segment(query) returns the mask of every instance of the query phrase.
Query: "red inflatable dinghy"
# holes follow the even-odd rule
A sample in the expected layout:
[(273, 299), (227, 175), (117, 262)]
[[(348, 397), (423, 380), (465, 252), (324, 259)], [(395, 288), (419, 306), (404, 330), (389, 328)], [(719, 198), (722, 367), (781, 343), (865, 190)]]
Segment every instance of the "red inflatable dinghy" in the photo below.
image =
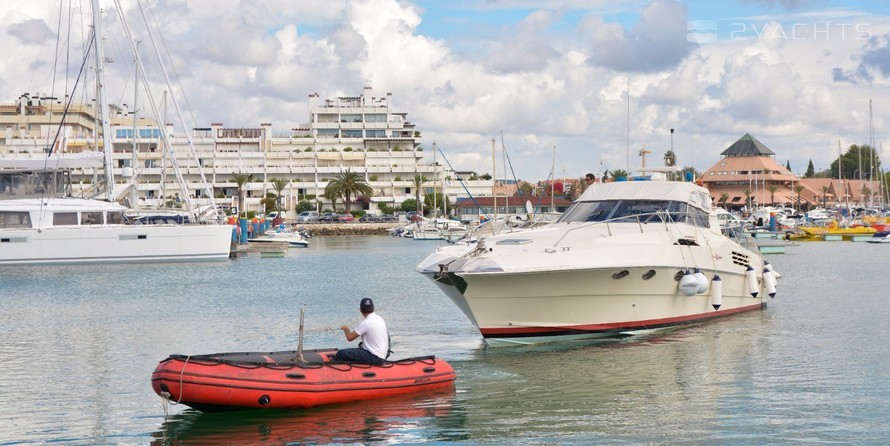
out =
[(264, 352), (241, 352), (186, 356), (172, 355), (159, 363), (152, 375), (152, 387), (157, 394), (174, 402), (181, 403), (202, 411), (214, 411), (253, 408), (303, 408), (390, 396), (452, 386), (455, 379), (455, 372), (448, 363), (433, 356), (416, 357), (387, 362), (380, 366), (330, 361), (338, 350), (334, 349), (304, 350), (300, 361), (296, 351)]

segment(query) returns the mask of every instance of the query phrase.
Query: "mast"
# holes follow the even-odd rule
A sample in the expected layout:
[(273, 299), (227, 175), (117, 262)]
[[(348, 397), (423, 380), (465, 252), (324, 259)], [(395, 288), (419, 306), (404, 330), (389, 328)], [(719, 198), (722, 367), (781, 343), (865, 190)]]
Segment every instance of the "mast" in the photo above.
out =
[(497, 219), (498, 212), (497, 211), (497, 206), (496, 183), (496, 162), (495, 139), (493, 138), (491, 139), (492, 151), (492, 186), (493, 208), (493, 219)]
[(92, 18), (94, 30), (94, 37), (96, 45), (96, 70), (97, 93), (99, 101), (99, 114), (101, 115), (102, 135), (102, 140), (105, 163), (106, 199), (109, 201), (115, 201), (115, 187), (113, 169), (113, 147), (111, 139), (111, 132), (109, 118), (107, 96), (104, 86), (105, 81), (104, 76), (104, 63), (105, 59), (103, 37), (101, 25), (101, 10), (99, 9), (98, 0), (91, 0), (92, 12)]
[[(133, 140), (131, 158), (131, 169), (133, 170), (134, 180), (136, 173), (136, 166), (138, 162), (137, 156), (139, 131), (137, 127), (138, 123), (137, 119), (138, 91), (139, 78), (138, 69), (134, 71), (134, 93), (132, 113), (133, 113)], [(138, 192), (134, 181), (134, 183), (130, 190), (130, 207), (136, 207), (136, 201)], [(140, 41), (135, 41), (135, 49), (138, 51)], [(136, 61), (134, 58), (134, 64)]]
[(434, 169), (433, 188), (433, 214), (434, 226), (436, 220), (438, 216), (437, 199), (437, 194), (436, 190), (438, 182), (438, 171), (436, 163), (436, 152), (434, 149), (433, 165)]

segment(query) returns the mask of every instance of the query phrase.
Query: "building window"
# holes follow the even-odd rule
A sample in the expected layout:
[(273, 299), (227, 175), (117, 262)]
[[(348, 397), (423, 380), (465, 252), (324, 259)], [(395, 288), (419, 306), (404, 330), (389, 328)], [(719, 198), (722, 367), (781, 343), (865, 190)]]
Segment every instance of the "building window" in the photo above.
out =
[(346, 138), (362, 138), (362, 130), (352, 130), (344, 129), (343, 132), (343, 137)]

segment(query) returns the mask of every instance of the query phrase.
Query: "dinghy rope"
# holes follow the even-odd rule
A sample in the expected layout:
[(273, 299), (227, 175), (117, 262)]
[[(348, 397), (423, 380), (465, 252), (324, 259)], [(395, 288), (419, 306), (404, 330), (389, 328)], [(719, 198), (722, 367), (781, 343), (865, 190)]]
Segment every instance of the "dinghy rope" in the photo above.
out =
[(180, 404), (181, 400), (182, 400), (183, 390), (184, 372), (186, 368), (191, 357), (191, 355), (187, 355), (180, 373), (179, 382), (179, 395), (177, 401), (173, 402), (170, 398), (172, 396), (169, 392), (165, 391), (161, 391), (159, 395), (162, 400), (162, 405), (164, 412), (166, 418), (168, 414), (168, 404), (174, 404), (172, 405)]

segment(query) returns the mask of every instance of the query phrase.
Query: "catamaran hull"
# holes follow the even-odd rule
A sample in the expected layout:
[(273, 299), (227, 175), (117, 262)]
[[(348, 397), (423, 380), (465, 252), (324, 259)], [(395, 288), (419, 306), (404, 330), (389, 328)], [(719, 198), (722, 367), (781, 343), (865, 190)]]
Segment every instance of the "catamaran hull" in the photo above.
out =
[(0, 230), (0, 265), (80, 264), (95, 263), (116, 263), (218, 261), (228, 259), (231, 249), (232, 227), (227, 225), (99, 225), (66, 228), (58, 227), (39, 229), (32, 228)]
[[(443, 291), (472, 321), (490, 346), (525, 344), (628, 334), (694, 323), (714, 318), (764, 308), (767, 300), (763, 278), (757, 279), (758, 297), (753, 297), (749, 292), (744, 271), (716, 271), (722, 281), (720, 305), (715, 309), (710, 284), (706, 291), (688, 296), (682, 293), (675, 275), (683, 269), (673, 267), (651, 268), (616, 268), (507, 274), (503, 273), (442, 273), (430, 276)], [(713, 278), (715, 271), (705, 271), (706, 277)]]

